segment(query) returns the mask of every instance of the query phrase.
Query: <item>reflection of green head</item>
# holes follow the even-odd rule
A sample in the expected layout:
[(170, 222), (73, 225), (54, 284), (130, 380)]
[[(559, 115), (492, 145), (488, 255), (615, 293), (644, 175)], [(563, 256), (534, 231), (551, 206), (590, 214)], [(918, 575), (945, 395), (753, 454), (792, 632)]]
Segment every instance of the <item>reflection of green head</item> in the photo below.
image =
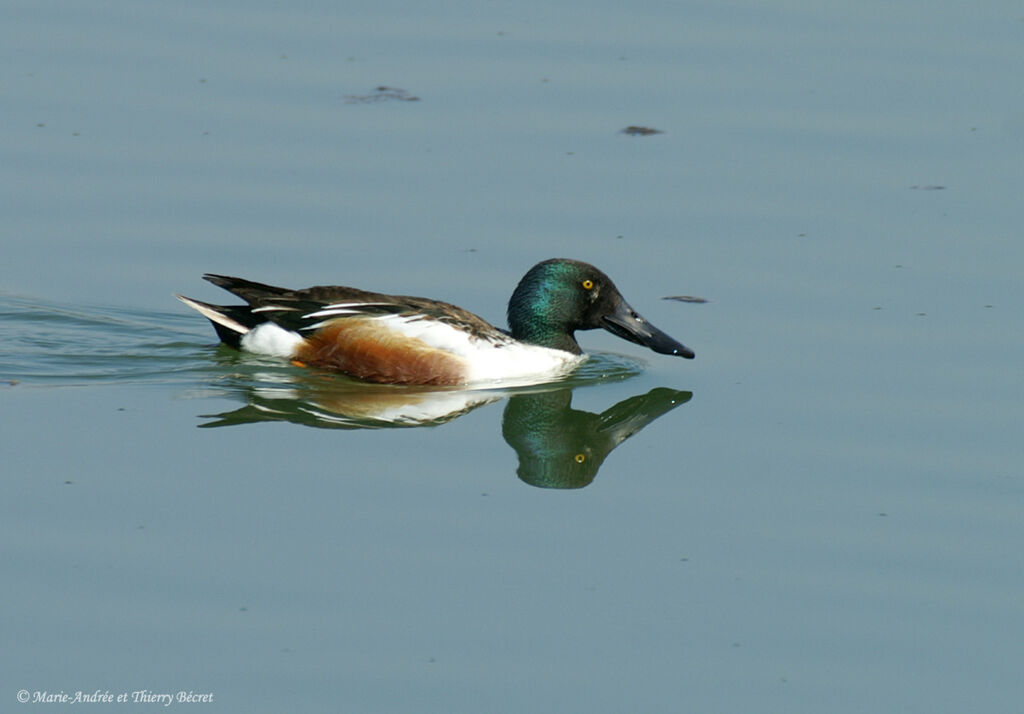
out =
[(595, 476), (604, 456), (596, 457), (587, 436), (597, 415), (570, 409), (572, 392), (569, 388), (545, 393), (513, 396), (508, 400), (503, 419), (503, 436), (519, 457), (518, 477), (525, 482), (536, 487), (566, 489), (581, 488), (589, 484)]
[(503, 436), (519, 457), (518, 477), (526, 483), (543, 488), (573, 489), (585, 487), (593, 480), (608, 454), (620, 443), (663, 414), (690, 399), (692, 393), (661, 388), (623, 401), (598, 414), (571, 409), (572, 390), (568, 389), (517, 395), (509, 399), (503, 418)]

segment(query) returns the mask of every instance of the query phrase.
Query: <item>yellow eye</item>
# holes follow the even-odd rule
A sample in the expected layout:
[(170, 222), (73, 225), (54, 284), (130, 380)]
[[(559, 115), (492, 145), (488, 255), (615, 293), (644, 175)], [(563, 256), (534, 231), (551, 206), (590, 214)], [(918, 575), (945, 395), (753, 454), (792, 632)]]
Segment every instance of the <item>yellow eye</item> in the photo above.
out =
[(582, 464), (586, 460), (586, 456), (582, 453), (579, 453), (575, 455), (574, 459), (576, 463)]
[(590, 279), (584, 279), (581, 284), (587, 290), (591, 290), (594, 286), (594, 282)]

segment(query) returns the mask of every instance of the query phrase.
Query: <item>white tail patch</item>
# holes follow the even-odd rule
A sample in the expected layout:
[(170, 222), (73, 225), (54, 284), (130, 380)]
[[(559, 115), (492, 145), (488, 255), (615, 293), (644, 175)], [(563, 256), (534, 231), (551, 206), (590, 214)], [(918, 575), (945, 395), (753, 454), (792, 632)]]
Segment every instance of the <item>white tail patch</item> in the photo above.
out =
[(242, 335), (248, 334), (250, 329), (233, 319), (217, 311), (211, 307), (186, 297), (179, 294), (174, 294), (177, 298), (203, 315), (212, 321), (230, 329)]
[(304, 342), (304, 338), (296, 332), (288, 330), (272, 322), (264, 322), (249, 331), (241, 338), (240, 346), (243, 350), (255, 353), (286, 358), (290, 358), (294, 356), (298, 347)]

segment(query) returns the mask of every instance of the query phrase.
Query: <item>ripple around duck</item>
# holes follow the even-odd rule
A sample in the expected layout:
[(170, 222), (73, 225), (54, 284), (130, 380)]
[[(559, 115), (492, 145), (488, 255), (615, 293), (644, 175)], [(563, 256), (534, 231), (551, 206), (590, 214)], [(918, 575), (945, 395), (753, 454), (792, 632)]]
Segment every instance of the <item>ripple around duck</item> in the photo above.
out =
[(199, 331), (190, 329), (189, 316), (163, 311), (147, 311), (84, 305), (71, 307), (39, 300), (0, 294), (0, 382), (42, 386), (70, 386), (103, 383), (178, 383), (195, 380), (195, 373), (209, 371), (209, 346), (203, 346), (197, 338)]
[[(202, 324), (192, 314), (159, 310), (142, 310), (86, 305), (68, 306), (36, 299), (0, 294), (0, 385), (73, 386), (128, 383), (147, 384), (186, 384), (231, 390), (240, 387), (277, 386), (328, 382), (340, 387), (378, 389), (383, 387), (356, 382), (342, 375), (300, 369), (278, 359), (240, 353), (229, 348), (212, 344)], [(526, 391), (578, 386), (627, 379), (643, 372), (643, 361), (611, 353), (594, 353), (574, 372), (555, 381), (517, 387), (499, 384), (479, 386), (479, 391)]]

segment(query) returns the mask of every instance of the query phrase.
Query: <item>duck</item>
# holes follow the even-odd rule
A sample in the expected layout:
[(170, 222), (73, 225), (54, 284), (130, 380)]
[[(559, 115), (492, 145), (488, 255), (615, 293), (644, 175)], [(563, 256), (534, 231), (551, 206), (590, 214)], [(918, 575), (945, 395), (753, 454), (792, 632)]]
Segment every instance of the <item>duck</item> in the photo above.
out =
[(475, 314), (447, 302), (417, 297), (383, 294), (345, 286), (319, 286), (293, 290), (220, 274), (204, 274), (204, 279), (244, 300), (245, 305), (215, 305), (180, 295), (174, 296), (209, 319), (222, 343), (241, 351), (287, 359), (295, 365), (339, 372), (361, 381), (382, 384), (451, 387), (485, 384), (533, 384), (556, 380), (570, 374), (586, 357), (574, 336), (577, 331), (603, 328), (612, 334), (661, 354), (693, 359), (694, 352), (643, 318), (625, 300), (611, 279), (596, 267), (578, 260), (547, 259), (532, 267), (518, 283), (507, 306), (508, 330), (500, 329)]

